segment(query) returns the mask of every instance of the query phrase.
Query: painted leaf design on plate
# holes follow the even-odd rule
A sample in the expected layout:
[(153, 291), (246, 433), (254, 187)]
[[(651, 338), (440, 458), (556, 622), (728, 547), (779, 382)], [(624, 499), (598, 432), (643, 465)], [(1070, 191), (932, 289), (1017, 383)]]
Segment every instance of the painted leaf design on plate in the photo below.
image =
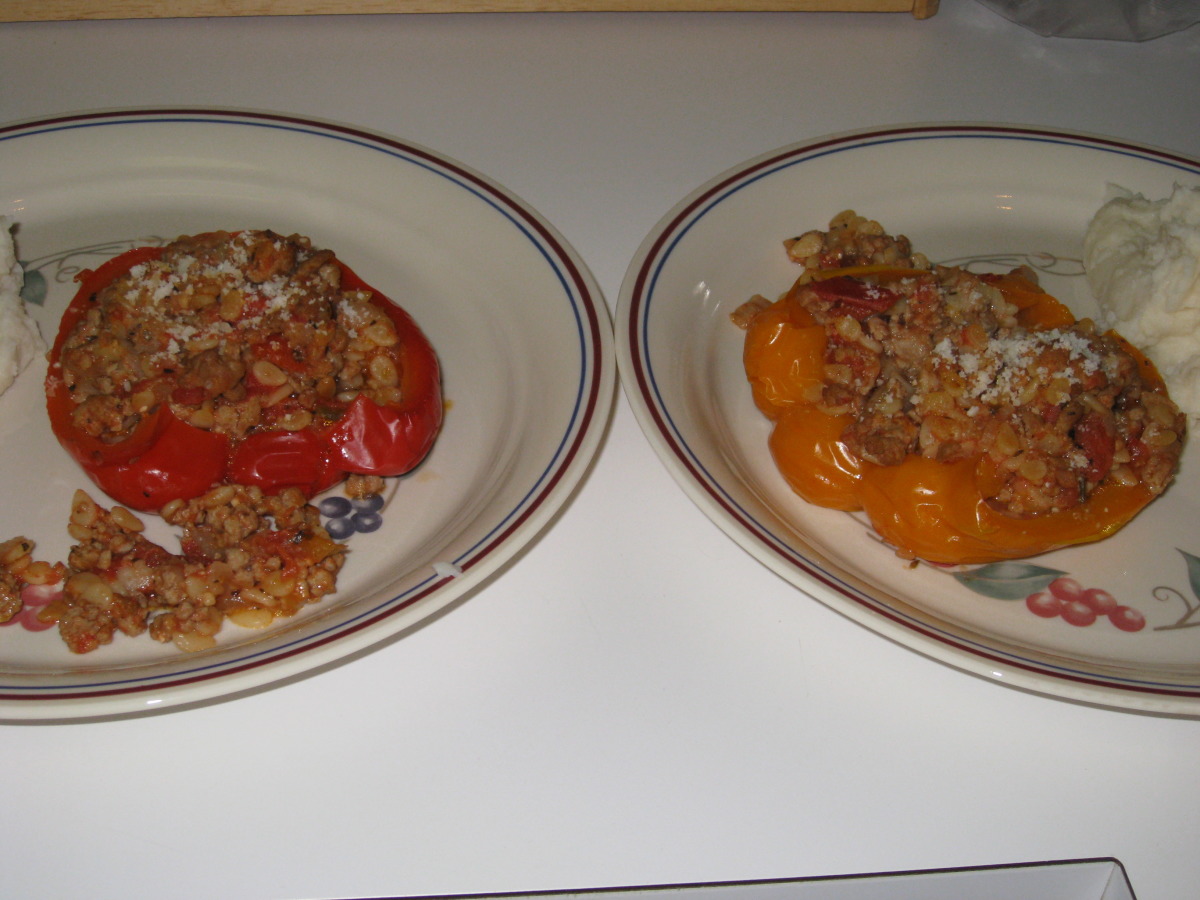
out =
[(1200, 599), (1200, 557), (1183, 550), (1177, 550), (1184, 558), (1186, 563), (1189, 581), (1193, 594)]
[(1184, 558), (1187, 569), (1189, 583), (1194, 597), (1189, 598), (1181, 591), (1171, 586), (1161, 585), (1153, 589), (1152, 594), (1159, 601), (1177, 601), (1183, 605), (1184, 613), (1173, 623), (1157, 626), (1155, 631), (1166, 631), (1200, 627), (1200, 557), (1179, 548), (1175, 548)]
[(20, 294), (22, 300), (27, 304), (32, 305), (43, 306), (48, 292), (45, 277), (39, 270), (28, 270), (24, 273), (23, 284)]
[(970, 590), (988, 597), (1004, 600), (1021, 600), (1036, 592), (1045, 588), (1055, 579), (1066, 573), (1060, 570), (1024, 562), (1003, 561), (984, 565), (970, 570), (952, 573), (954, 578)]

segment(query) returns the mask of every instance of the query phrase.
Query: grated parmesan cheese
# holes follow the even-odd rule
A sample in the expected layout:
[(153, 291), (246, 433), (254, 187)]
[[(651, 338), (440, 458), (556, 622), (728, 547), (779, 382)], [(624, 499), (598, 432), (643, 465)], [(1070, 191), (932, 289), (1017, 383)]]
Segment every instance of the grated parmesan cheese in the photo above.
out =
[[(965, 376), (967, 396), (988, 405), (1020, 405), (1022, 392), (1033, 376), (1043, 380), (1052, 374), (1043, 367), (1030, 368), (1029, 363), (1046, 351), (1059, 350), (1066, 353), (1068, 361), (1077, 364), (1082, 375), (1092, 375), (1101, 369), (1101, 356), (1082, 334), (1057, 329), (1042, 331), (1016, 331), (992, 335), (983, 350), (964, 350), (948, 337), (943, 337), (933, 348), (932, 355)], [(1080, 379), (1071, 367), (1054, 373), (1071, 384), (1080, 383)], [(977, 407), (974, 412), (968, 411), (968, 415), (978, 415)]]

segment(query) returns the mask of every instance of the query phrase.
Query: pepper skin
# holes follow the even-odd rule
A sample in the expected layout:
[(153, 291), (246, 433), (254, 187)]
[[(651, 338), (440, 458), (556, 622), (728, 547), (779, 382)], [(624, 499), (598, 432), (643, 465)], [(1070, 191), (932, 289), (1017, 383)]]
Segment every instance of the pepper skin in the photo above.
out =
[(271, 494), (292, 486), (311, 496), (331, 487), (352, 473), (391, 476), (407, 473), (427, 455), (441, 427), (443, 412), (439, 364), (432, 346), (408, 314), (365, 283), (340, 260), (343, 290), (372, 291), (372, 301), (392, 320), (399, 338), (400, 403), (383, 407), (363, 395), (352, 401), (334, 422), (297, 431), (273, 430), (254, 431), (238, 442), (218, 432), (198, 428), (177, 418), (165, 403), (148, 413), (125, 439), (110, 445), (83, 432), (72, 424), (73, 401), (63, 382), (60, 360), (68, 336), (103, 288), (138, 264), (161, 257), (162, 247), (135, 248), (79, 275), (80, 288), (62, 317), (57, 338), (50, 352), (46, 385), (47, 405), (51, 426), (59, 442), (103, 491), (123, 506), (142, 511), (157, 511), (170, 501), (198, 496), (215, 484), (226, 482), (256, 486)]

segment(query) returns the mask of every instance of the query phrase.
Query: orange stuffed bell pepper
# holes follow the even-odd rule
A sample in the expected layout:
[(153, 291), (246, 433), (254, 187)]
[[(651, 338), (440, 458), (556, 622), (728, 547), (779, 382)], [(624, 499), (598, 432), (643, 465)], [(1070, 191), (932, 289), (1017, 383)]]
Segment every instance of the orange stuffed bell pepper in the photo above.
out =
[(1162, 492), (1173, 475), (1186, 424), (1151, 363), (1116, 334), (1096, 335), (1024, 272), (982, 277), (915, 263), (904, 242), (881, 263), (890, 239), (874, 227), (869, 235), (832, 227), (792, 290), (770, 305), (760, 299), (739, 316), (747, 325), (743, 360), (756, 405), (774, 424), (768, 443), (779, 470), (794, 491), (810, 502), (837, 510), (864, 510), (877, 533), (903, 557), (947, 564), (968, 564), (1023, 557), (1110, 536)]
[(189, 499), (224, 481), (256, 486), (271, 494), (292, 486), (311, 496), (355, 473), (384, 476), (405, 474), (425, 458), (440, 428), (443, 412), (439, 365), (434, 349), (409, 315), (365, 283), (328, 251), (313, 251), (306, 239), (250, 231), (239, 234), (214, 233), (181, 239), (168, 247), (138, 247), (78, 276), (80, 288), (65, 312), (50, 354), (46, 390), (50, 424), (60, 443), (102, 490), (121, 504), (137, 510), (156, 510), (175, 499)]

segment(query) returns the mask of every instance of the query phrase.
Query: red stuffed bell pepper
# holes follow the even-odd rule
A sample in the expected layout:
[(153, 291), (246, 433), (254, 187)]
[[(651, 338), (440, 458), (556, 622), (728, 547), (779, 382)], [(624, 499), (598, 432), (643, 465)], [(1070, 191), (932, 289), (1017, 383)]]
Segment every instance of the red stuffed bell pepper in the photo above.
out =
[(305, 238), (282, 238), (269, 232), (218, 233), (180, 239), (167, 247), (135, 248), (78, 277), (81, 287), (63, 316), (50, 356), (46, 388), (49, 417), (55, 436), (98, 486), (121, 505), (140, 510), (158, 510), (172, 500), (192, 498), (223, 481), (256, 486), (269, 493), (295, 486), (311, 497), (355, 473), (392, 477), (408, 472), (426, 456), (440, 428), (443, 414), (439, 366), (434, 349), (409, 315), (365, 283), (328, 251), (314, 251)]

